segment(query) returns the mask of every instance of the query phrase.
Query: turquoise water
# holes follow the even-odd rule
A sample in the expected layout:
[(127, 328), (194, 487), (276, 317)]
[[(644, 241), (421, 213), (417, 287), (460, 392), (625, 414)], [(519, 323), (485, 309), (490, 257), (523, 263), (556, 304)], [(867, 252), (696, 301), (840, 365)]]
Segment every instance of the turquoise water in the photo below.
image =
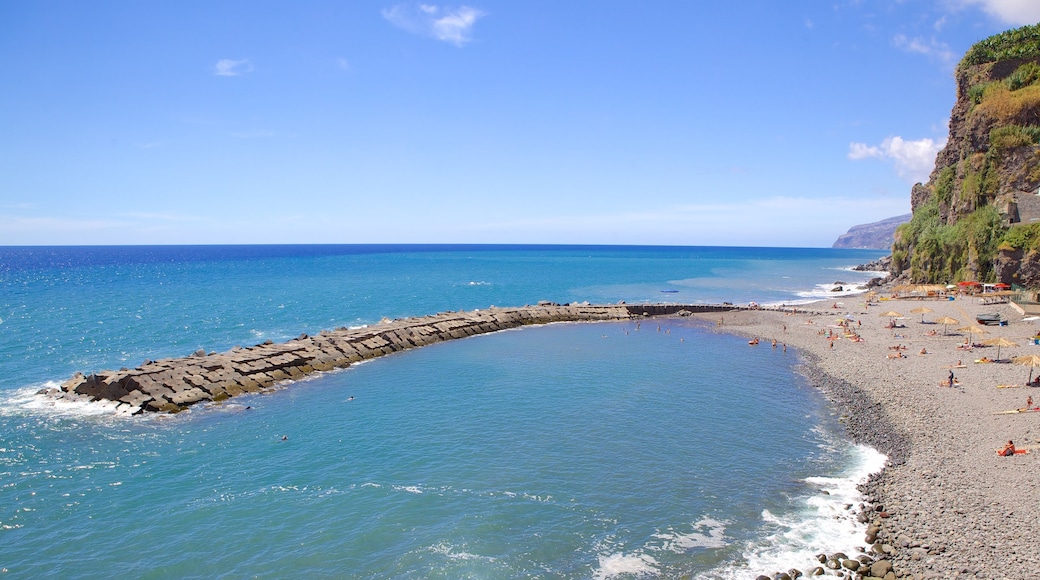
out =
[(826, 404), (795, 371), (796, 352), (758, 347), (690, 321), (548, 325), (475, 337), (397, 354), (220, 405), (200, 406), (178, 416), (121, 418), (94, 406), (55, 406), (32, 393), (75, 372), (138, 365), (142, 360), (293, 337), (303, 332), (447, 310), (554, 301), (797, 302), (826, 292), (833, 281), (857, 282), (870, 276), (842, 269), (875, 258), (879, 252), (740, 248), (275, 246), (232, 248), (0, 248), (0, 433), (0, 564), (11, 577), (172, 577), (531, 578), (740, 577), (768, 566), (785, 569), (826, 546), (848, 549), (859, 541), (850, 518), (834, 519), (854, 494), (854, 482), (879, 466), (877, 453), (845, 442)]

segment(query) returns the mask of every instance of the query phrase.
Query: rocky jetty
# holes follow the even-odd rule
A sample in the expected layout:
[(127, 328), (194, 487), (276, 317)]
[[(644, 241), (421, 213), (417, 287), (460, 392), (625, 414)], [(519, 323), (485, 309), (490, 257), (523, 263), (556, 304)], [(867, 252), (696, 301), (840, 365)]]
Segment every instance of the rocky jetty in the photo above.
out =
[(117, 411), (129, 414), (152, 412), (176, 413), (198, 402), (219, 401), (244, 393), (251, 393), (270, 388), (280, 381), (300, 379), (313, 373), (347, 367), (353, 363), (428, 344), (528, 325), (556, 322), (621, 320), (635, 317), (733, 310), (733, 306), (658, 304), (624, 305), (565, 305), (543, 302), (534, 306), (440, 313), (422, 317), (384, 321), (376, 325), (356, 329), (340, 328), (313, 336), (303, 335), (284, 343), (276, 344), (269, 341), (249, 348), (237, 347), (222, 353), (199, 351), (187, 357), (148, 361), (136, 368), (75, 375), (57, 388), (45, 389), (40, 393), (57, 398), (91, 401), (107, 401), (117, 405)]

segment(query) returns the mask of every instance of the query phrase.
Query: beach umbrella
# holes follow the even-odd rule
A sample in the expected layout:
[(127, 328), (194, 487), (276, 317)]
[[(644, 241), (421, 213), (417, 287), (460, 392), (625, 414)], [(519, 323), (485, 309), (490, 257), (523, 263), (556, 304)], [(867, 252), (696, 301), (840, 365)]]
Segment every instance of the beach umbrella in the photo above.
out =
[(1017, 365), (1030, 366), (1029, 379), (1026, 381), (1028, 385), (1032, 380), (1033, 369), (1040, 366), (1040, 355), (1033, 354), (1015, 357), (1012, 362)]
[(969, 325), (956, 329), (959, 331), (965, 331), (969, 333), (968, 342), (969, 346), (972, 342), (971, 339), (972, 334), (980, 335), (988, 333), (986, 330), (976, 325)]
[(893, 310), (892, 310), (879, 314), (880, 317), (887, 317), (892, 319), (890, 323), (891, 327), (895, 327), (895, 319), (901, 317), (902, 314)]
[(922, 314), (921, 323), (924, 323), (924, 314), (933, 312), (933, 310), (925, 306), (921, 306), (910, 311), (911, 313)]
[(982, 286), (982, 284), (976, 281), (963, 281), (958, 283), (958, 290), (964, 292), (971, 293), (977, 290), (977, 288)]
[(946, 335), (947, 333), (947, 325), (957, 324), (959, 321), (948, 316), (945, 316), (933, 322), (940, 324), (943, 324), (944, 328), (943, 334)]
[(982, 344), (989, 346), (998, 346), (998, 351), (996, 360), (1000, 360), (1000, 349), (1003, 347), (1013, 347), (1018, 346), (1018, 344), (1006, 338), (1002, 337), (991, 339), (982, 342)]

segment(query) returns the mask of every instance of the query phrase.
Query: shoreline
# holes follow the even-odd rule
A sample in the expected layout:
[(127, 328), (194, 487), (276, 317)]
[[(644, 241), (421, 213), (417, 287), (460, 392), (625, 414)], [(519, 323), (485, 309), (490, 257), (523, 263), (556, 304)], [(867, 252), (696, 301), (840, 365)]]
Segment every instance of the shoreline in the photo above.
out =
[[(869, 528), (864, 551), (873, 559), (892, 562), (896, 578), (951, 578), (966, 575), (976, 578), (1028, 578), (1040, 564), (1028, 539), (1040, 523), (1035, 476), (1037, 452), (1003, 459), (993, 451), (1010, 438), (1020, 446), (1040, 443), (1040, 427), (1032, 413), (1001, 415), (994, 414), (1023, 406), (1032, 389), (1023, 387), (1029, 368), (1008, 364), (972, 364), (975, 357), (997, 358), (995, 347), (963, 352), (956, 347), (966, 338), (955, 329), (972, 322), (978, 312), (999, 312), (1012, 323), (1006, 327), (985, 327), (988, 334), (972, 342), (999, 336), (1010, 338), (1021, 346), (1003, 348), (1000, 359), (1040, 351), (1025, 339), (1037, 330), (1009, 305), (981, 305), (973, 297), (954, 300), (889, 301), (867, 306), (865, 294), (824, 299), (783, 309), (734, 306), (686, 314), (710, 324), (723, 315), (722, 332), (760, 338), (764, 349), (773, 338), (798, 350), (800, 373), (826, 396), (852, 442), (870, 446), (889, 457), (885, 467), (860, 487), (865, 499), (854, 511)], [(485, 315), (502, 315), (515, 309), (493, 309), (468, 313), (444, 313), (422, 319), (423, 327), (447, 317), (471, 327), (468, 333), (456, 327), (442, 337), (427, 337), (432, 342), (496, 330), (479, 328)], [(340, 329), (352, 345), (417, 322), (389, 321), (361, 329)], [(577, 308), (630, 310), (628, 316), (678, 316), (678, 312), (644, 312), (658, 306), (634, 304)], [(837, 324), (838, 315), (852, 316), (863, 342), (854, 342), (843, 336), (830, 340), (827, 334), (842, 333)], [(893, 308), (909, 316), (898, 329), (885, 326), (891, 318), (878, 315)], [(959, 383), (955, 389), (938, 386), (959, 359), (966, 363), (955, 369)], [(545, 305), (554, 320), (575, 321), (569, 316), (560, 316), (567, 306)], [(949, 315), (961, 322), (948, 328), (925, 322)], [(313, 338), (302, 336), (286, 345), (310, 340), (331, 341), (330, 332)], [(198, 353), (183, 360), (194, 363), (219, 355)], [(398, 349), (373, 344), (372, 357)], [(935, 311), (923, 316), (908, 312), (923, 305)], [(535, 315), (524, 324), (551, 322)], [(347, 364), (371, 357), (357, 353)], [(257, 345), (262, 352), (281, 345)], [(890, 350), (895, 344), (907, 347), (903, 352)], [(544, 307), (522, 307), (526, 314)], [(422, 346), (408, 340), (401, 347)], [(995, 388), (1016, 383), (1023, 388)]]
[[(895, 578), (1030, 578), (1040, 564), (1031, 540), (1040, 529), (1040, 510), (1036, 478), (1037, 452), (1008, 458), (996, 456), (995, 450), (1010, 438), (1021, 447), (1040, 443), (1040, 427), (1033, 413), (994, 414), (1025, 406), (1026, 397), (1039, 392), (1024, 386), (1030, 368), (1011, 364), (974, 364), (981, 357), (997, 358), (996, 348), (956, 349), (968, 337), (955, 329), (974, 323), (975, 313), (1000, 312), (1011, 325), (983, 327), (988, 334), (971, 337), (973, 342), (1006, 336), (1020, 346), (1002, 348), (1000, 359), (1040, 352), (1040, 348), (1026, 342), (1037, 330), (1008, 304), (984, 305), (967, 296), (955, 300), (889, 301), (867, 307), (864, 296), (817, 301), (805, 309), (826, 315), (753, 310), (728, 314), (719, 330), (761, 340), (766, 349), (773, 338), (799, 351), (803, 375), (830, 400), (852, 442), (868, 445), (889, 456), (885, 468), (862, 485), (861, 522), (870, 525), (866, 552), (892, 563)], [(842, 337), (831, 340), (826, 334), (844, 332), (837, 324), (838, 315), (852, 315), (862, 343)], [(886, 328), (890, 318), (878, 316), (891, 309), (907, 315), (901, 328)], [(943, 325), (926, 323), (947, 315), (960, 321), (943, 332)], [(939, 386), (953, 370), (959, 383), (953, 388)], [(908, 312), (922, 305), (935, 311), (922, 316)], [(996, 385), (1023, 385), (1019, 388), (1000, 388)], [(960, 360), (963, 368), (950, 369)], [(706, 321), (711, 315), (694, 315)], [(906, 350), (890, 349), (901, 344)]]

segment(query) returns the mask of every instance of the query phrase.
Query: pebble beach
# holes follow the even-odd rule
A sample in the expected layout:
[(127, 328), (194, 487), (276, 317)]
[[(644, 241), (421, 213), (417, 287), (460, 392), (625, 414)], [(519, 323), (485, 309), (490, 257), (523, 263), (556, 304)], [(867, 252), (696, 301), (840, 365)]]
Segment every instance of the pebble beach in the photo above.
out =
[[(864, 296), (817, 302), (799, 307), (795, 313), (766, 310), (728, 313), (719, 328), (760, 340), (748, 348), (771, 348), (771, 342), (799, 350), (805, 361), (803, 370), (813, 385), (827, 393), (854, 441), (872, 446), (889, 456), (886, 468), (865, 484), (861, 518), (879, 531), (863, 547), (866, 552), (887, 552), (874, 556), (892, 563), (890, 578), (958, 578), (1017, 579), (1035, 577), (1040, 565), (1035, 539), (1040, 536), (1040, 509), (1037, 471), (1040, 466), (1040, 412), (1011, 412), (1026, 408), (1030, 395), (1040, 402), (1040, 390), (1026, 386), (1031, 368), (1009, 362), (1015, 357), (1040, 353), (1032, 339), (1038, 328), (1011, 304), (986, 304), (973, 296), (919, 300), (890, 299), (869, 304)], [(964, 349), (969, 332), (959, 329), (976, 324), (977, 313), (1001, 313), (1008, 326), (983, 326), (984, 334), (971, 334), (972, 350)], [(995, 452), (1009, 440), (1028, 453), (1003, 458)], [(998, 348), (980, 343), (1003, 336), (1017, 345)], [(861, 340), (853, 339), (839, 323), (841, 318)], [(909, 311), (923, 307), (932, 311), (915, 315)], [(935, 322), (945, 317), (958, 321), (944, 325)], [(948, 385), (951, 370), (955, 376), (953, 388)], [(721, 322), (705, 313), (703, 319)], [(975, 362), (999, 358), (1002, 362)], [(898, 311), (899, 317), (881, 315)]]

